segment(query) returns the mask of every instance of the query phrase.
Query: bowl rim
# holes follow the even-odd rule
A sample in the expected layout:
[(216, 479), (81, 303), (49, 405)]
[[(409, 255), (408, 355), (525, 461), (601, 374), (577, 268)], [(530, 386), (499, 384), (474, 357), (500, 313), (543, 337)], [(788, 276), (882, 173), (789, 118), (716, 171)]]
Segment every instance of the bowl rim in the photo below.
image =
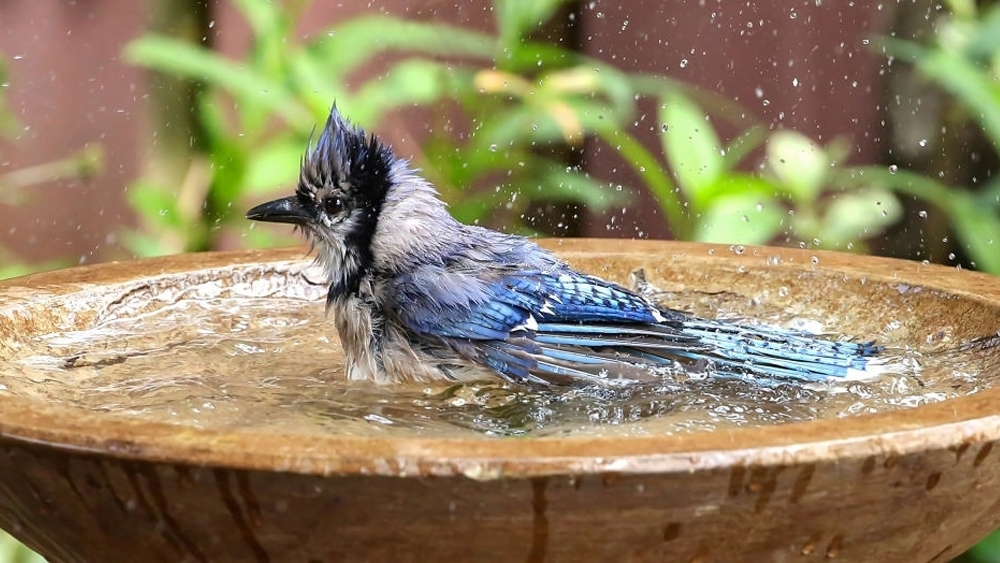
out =
[[(930, 449), (952, 449), (958, 458), (973, 444), (983, 443), (976, 460), (987, 455), (1000, 434), (1000, 386), (953, 399), (908, 409), (852, 417), (664, 436), (588, 436), (520, 438), (479, 437), (475, 438), (377, 437), (298, 435), (245, 431), (235, 433), (120, 417), (108, 425), (108, 415), (0, 394), (0, 441), (41, 445), (58, 450), (164, 463), (325, 475), (452, 476), (486, 479), (603, 473), (674, 473), (742, 466), (782, 466), (823, 462), (833, 459), (897, 456)], [(608, 254), (652, 254), (692, 260), (730, 260), (732, 267), (773, 267), (795, 272), (824, 271), (886, 283), (906, 284), (944, 291), (1000, 308), (1000, 277), (927, 263), (826, 251), (743, 245), (725, 245), (669, 241), (583, 238), (579, 239), (543, 239), (538, 242), (570, 261), (575, 257)], [(203, 271), (216, 275), (254, 265), (290, 266), (310, 260), (304, 246), (280, 249), (209, 252), (96, 264), (22, 276), (0, 282), (0, 310), (23, 303), (25, 288), (57, 298), (98, 285), (111, 285)]]

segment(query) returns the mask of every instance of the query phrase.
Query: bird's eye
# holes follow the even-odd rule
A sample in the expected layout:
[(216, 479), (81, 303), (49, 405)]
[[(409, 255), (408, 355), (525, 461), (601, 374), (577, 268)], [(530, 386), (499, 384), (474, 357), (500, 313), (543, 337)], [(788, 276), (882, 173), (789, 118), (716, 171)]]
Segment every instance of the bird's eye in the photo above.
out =
[(342, 213), (345, 209), (345, 203), (342, 198), (334, 196), (326, 197), (323, 203), (325, 212), (329, 215), (336, 215)]

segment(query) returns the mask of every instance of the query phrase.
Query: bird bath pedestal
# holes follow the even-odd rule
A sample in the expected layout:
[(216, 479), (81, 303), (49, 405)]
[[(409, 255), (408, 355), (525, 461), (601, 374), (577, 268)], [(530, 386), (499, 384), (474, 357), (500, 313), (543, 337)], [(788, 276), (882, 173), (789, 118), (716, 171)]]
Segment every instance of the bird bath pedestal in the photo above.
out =
[[(0, 501), (0, 526), (53, 561), (458, 561), (787, 561), (837, 559), (848, 561), (948, 561), (1000, 524), (1000, 454), (993, 447), (1000, 434), (1000, 391), (995, 363), (981, 368), (976, 392), (913, 408), (783, 424), (664, 435), (637, 435), (594, 432), (581, 436), (509, 438), (382, 433), (366, 436), (298, 432), (295, 427), (198, 424), (138, 415), (127, 408), (95, 409), (69, 381), (80, 368), (92, 374), (115, 362), (121, 372), (133, 359), (91, 355), (92, 349), (62, 360), (67, 379), (38, 375), (22, 360), (43, 334), (87, 330), (101, 324), (111, 310), (141, 315), (176, 300), (220, 293), (234, 283), (253, 293), (256, 279), (302, 267), (303, 249), (198, 254), (88, 266), (0, 282)], [(846, 334), (904, 342), (915, 351), (942, 350), (1000, 330), (1000, 279), (976, 273), (897, 260), (791, 249), (713, 246), (651, 241), (566, 240), (545, 242), (579, 269), (628, 284), (628, 274), (641, 266), (652, 284), (678, 291), (724, 292), (736, 302), (800, 309)], [(285, 287), (262, 282), (260, 300), (300, 290), (301, 279), (288, 275)], [(166, 361), (160, 370), (130, 374), (136, 382), (169, 376), (172, 368)]]

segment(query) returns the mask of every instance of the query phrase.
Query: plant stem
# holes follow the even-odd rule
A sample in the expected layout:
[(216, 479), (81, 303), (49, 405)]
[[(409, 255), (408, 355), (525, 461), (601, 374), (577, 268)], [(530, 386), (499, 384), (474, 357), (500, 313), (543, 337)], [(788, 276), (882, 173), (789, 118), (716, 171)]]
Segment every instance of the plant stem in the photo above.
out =
[(873, 184), (883, 184), (895, 191), (917, 197), (943, 210), (948, 211), (952, 208), (953, 190), (947, 186), (930, 178), (905, 170), (890, 171), (883, 167), (868, 166), (866, 167), (855, 167), (836, 176), (833, 183), (843, 187), (855, 187)]
[(0, 202), (13, 204), (19, 190), (26, 187), (64, 178), (87, 178), (94, 175), (102, 167), (103, 159), (103, 152), (100, 146), (95, 145), (82, 148), (77, 154), (55, 161), (14, 170), (0, 175)]
[(619, 152), (623, 158), (641, 177), (653, 193), (668, 222), (674, 238), (682, 240), (689, 238), (691, 233), (690, 221), (684, 211), (684, 206), (679, 197), (676, 188), (658, 160), (633, 136), (622, 130), (608, 128), (596, 131), (597, 135)]
[[(205, 145), (197, 110), (197, 100), (204, 88), (194, 80), (180, 75), (153, 71), (151, 75), (150, 97), (147, 107), (150, 125), (147, 134), (145, 168), (142, 175), (149, 181), (164, 186), (180, 186), (190, 165), (192, 153), (203, 151)], [(205, 0), (158, 0), (153, 3), (149, 25), (150, 31), (207, 46), (209, 34), (210, 8)]]

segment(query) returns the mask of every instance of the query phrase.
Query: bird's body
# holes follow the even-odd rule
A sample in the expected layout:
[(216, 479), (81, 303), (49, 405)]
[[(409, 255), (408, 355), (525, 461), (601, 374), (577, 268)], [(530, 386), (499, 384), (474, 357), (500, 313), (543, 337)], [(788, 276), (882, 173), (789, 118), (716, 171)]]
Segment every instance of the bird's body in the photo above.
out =
[(661, 307), (622, 286), (576, 271), (528, 239), (458, 222), (450, 215), (435, 189), (376, 139), (344, 121), (334, 107), (316, 146), (306, 150), (296, 195), (252, 208), (247, 218), (296, 224), (312, 240), (330, 283), (327, 304), (333, 315), (346, 356), (348, 378), (387, 382), (481, 379), (490, 370), (514, 382), (610, 384), (653, 379), (686, 366), (730, 375), (815, 380), (865, 369), (866, 358), (877, 351), (873, 345), (823, 340), (798, 332), (740, 325), (701, 318)]

